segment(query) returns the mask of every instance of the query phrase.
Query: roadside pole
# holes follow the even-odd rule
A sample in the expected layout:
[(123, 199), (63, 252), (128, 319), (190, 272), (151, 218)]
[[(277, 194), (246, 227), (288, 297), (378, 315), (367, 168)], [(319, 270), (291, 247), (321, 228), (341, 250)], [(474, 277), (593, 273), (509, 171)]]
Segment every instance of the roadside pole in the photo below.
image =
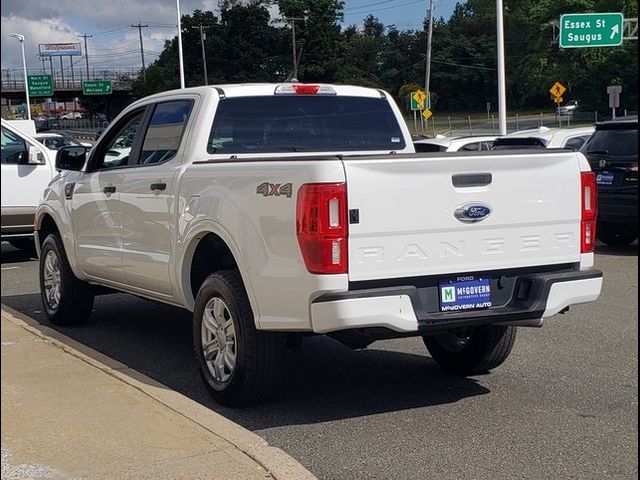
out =
[(24, 35), (12, 33), (10, 37), (17, 39), (20, 43), (21, 47), (22, 61), (23, 67), (24, 83), (26, 102), (26, 111), (27, 119), (31, 121), (30, 103), (28, 83), (28, 79), (26, 62), (25, 47), (24, 45), (25, 39)]
[(498, 103), (499, 125), (499, 135), (507, 135), (507, 126), (506, 117), (507, 113), (506, 108), (506, 90), (505, 67), (504, 38), (503, 4), (503, 0), (496, 0), (497, 37), (497, 52), (498, 74)]
[(433, 20), (434, 0), (429, 0), (429, 11), (428, 30), (427, 35), (426, 56), (425, 79), (425, 90), (426, 96), (430, 98), (430, 81), (431, 59), (432, 40), (433, 24)]
[(181, 19), (180, 4), (180, 0), (176, 0), (177, 17), (178, 41), (179, 68), (180, 82), (180, 88), (183, 89), (185, 88), (184, 65), (182, 45)]

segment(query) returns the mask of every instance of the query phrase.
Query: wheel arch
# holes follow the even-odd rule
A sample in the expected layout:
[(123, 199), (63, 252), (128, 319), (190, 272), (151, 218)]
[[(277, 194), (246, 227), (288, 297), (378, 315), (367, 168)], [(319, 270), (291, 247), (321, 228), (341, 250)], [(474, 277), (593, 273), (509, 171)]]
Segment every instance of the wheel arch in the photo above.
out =
[(206, 277), (216, 271), (237, 268), (246, 291), (254, 316), (257, 329), (258, 327), (259, 311), (250, 278), (249, 270), (236, 244), (227, 230), (219, 224), (209, 221), (193, 229), (185, 238), (182, 259), (178, 269), (180, 275), (179, 280), (181, 286), (185, 307), (193, 312), (198, 289)]

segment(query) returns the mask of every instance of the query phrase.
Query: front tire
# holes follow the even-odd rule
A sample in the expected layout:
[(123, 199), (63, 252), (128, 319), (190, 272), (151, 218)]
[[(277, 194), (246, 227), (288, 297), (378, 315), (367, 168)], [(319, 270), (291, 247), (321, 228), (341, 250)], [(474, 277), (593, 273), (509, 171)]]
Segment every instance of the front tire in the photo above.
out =
[(62, 241), (58, 234), (50, 234), (44, 240), (39, 261), (39, 277), (42, 303), (47, 317), (55, 325), (71, 325), (83, 323), (87, 320), (93, 307), (94, 295), (92, 286), (76, 277), (70, 267)]
[(500, 326), (489, 325), (459, 329), (441, 334), (423, 337), (424, 342), (433, 359), (444, 369), (456, 373), (467, 374), (484, 373), (502, 364), (508, 357), (515, 342), (516, 334), (516, 327)]
[(256, 403), (265, 399), (271, 392), (280, 369), (285, 351), (285, 337), (275, 333), (260, 331), (255, 328), (254, 317), (241, 279), (237, 271), (220, 271), (207, 277), (200, 288), (196, 299), (193, 320), (193, 335), (194, 349), (201, 375), (213, 398), (219, 403), (230, 406), (242, 406)]

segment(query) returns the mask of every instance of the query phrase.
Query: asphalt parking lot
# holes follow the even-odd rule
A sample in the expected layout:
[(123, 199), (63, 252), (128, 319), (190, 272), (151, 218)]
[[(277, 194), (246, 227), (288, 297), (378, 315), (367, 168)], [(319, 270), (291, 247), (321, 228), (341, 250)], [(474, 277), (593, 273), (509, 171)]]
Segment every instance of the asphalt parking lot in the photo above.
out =
[[(445, 374), (430, 360), (420, 339), (408, 339), (378, 342), (363, 351), (353, 351), (330, 339), (319, 337), (305, 340), (300, 351), (292, 354), (276, 398), (267, 405), (233, 411), (213, 404), (200, 381), (192, 354), (190, 316), (187, 312), (124, 295), (98, 296), (92, 317), (86, 325), (56, 329), (219, 412), (286, 451), (321, 478), (336, 479), (393, 478), (415, 479), (578, 478), (637, 478), (638, 472), (638, 369), (638, 243), (623, 249), (599, 248), (596, 263), (605, 275), (604, 293), (596, 303), (572, 308), (569, 313), (549, 319), (543, 329), (520, 329), (513, 353), (505, 364), (487, 376), (457, 377)], [(38, 293), (36, 260), (2, 243), (2, 302), (46, 324)]]

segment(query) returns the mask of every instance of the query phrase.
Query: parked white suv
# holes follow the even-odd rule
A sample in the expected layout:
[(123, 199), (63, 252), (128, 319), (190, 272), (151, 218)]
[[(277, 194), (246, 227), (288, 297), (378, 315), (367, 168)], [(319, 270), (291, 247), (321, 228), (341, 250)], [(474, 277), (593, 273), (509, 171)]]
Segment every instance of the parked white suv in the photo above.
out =
[(479, 152), (416, 154), (408, 130), (390, 94), (362, 87), (289, 83), (209, 86), (162, 93), (134, 102), (115, 119), (88, 155), (84, 147), (65, 147), (58, 151), (57, 167), (63, 171), (47, 188), (37, 213), (36, 224), (40, 256), (40, 281), (44, 310), (54, 324), (79, 323), (89, 318), (98, 284), (193, 311), (193, 342), (202, 377), (217, 401), (236, 406), (262, 399), (273, 385), (288, 335), (328, 334), (357, 349), (382, 338), (421, 336), (433, 358), (445, 369), (468, 373), (485, 372), (500, 365), (510, 353), (518, 326), (542, 326), (543, 319), (564, 311), (571, 305), (595, 300), (601, 291), (602, 273), (594, 268), (595, 180), (582, 153), (555, 151), (508, 153)]

